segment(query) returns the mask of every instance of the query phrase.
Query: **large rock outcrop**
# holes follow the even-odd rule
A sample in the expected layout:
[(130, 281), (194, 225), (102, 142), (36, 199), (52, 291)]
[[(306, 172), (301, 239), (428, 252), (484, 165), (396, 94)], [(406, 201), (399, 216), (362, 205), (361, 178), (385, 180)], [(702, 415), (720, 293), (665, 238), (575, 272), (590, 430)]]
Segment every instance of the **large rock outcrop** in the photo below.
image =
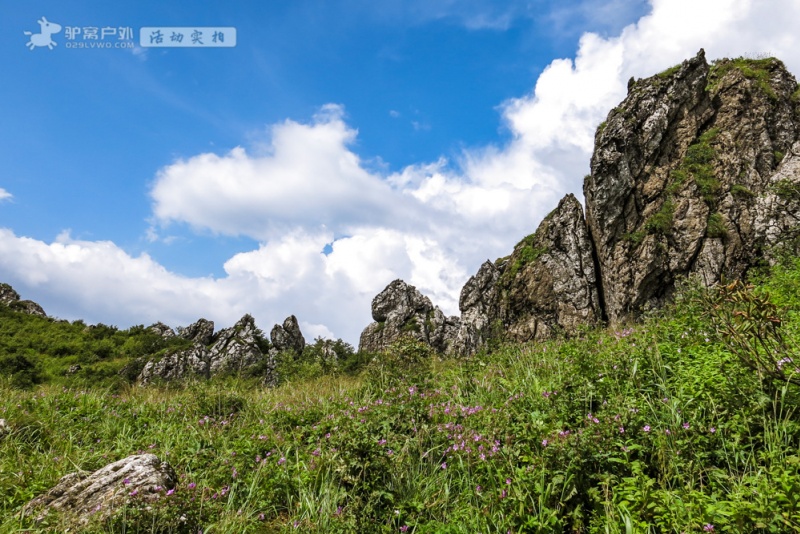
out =
[(42, 317), (48, 317), (40, 305), (35, 302), (28, 300), (21, 300), (19, 294), (15, 291), (11, 285), (4, 283), (0, 283), (0, 305), (4, 305), (16, 311)]
[[(662, 306), (672, 298), (678, 278), (695, 277), (708, 286), (726, 278), (738, 278), (764, 260), (771, 262), (781, 251), (800, 252), (800, 86), (779, 60), (721, 60), (709, 66), (701, 49), (697, 56), (651, 78), (629, 82), (628, 95), (597, 130), (590, 174), (585, 180), (586, 216), (576, 198), (569, 194), (542, 222), (536, 232), (522, 240), (507, 259), (484, 263), (462, 290), (460, 301), (461, 320), (452, 319), (441, 344), (450, 353), (471, 354), (491, 340), (529, 341), (547, 338), (560, 331), (568, 335), (606, 319), (613, 324), (632, 320), (648, 310)], [(362, 334), (362, 347), (383, 347), (403, 331), (412, 331), (433, 307), (427, 299), (396, 281), (373, 301), (373, 323)], [(420, 328), (415, 336), (426, 342), (430, 328)]]
[(720, 277), (737, 278), (763, 257), (770, 240), (775, 241), (776, 224), (787, 231), (797, 210), (787, 218), (781, 211), (775, 184), (796, 182), (797, 168), (793, 147), (800, 137), (800, 108), (796, 99), (797, 82), (779, 60), (723, 60), (709, 66), (702, 51), (696, 57), (662, 74), (630, 84), (628, 97), (610, 113), (597, 132), (590, 174), (584, 182), (589, 230), (597, 252), (607, 315), (612, 324), (637, 317), (643, 311), (662, 306), (673, 294), (678, 277), (695, 276), (708, 286), (719, 281)]
[(141, 500), (156, 500), (167, 491), (174, 488), (178, 481), (176, 474), (169, 464), (162, 462), (153, 454), (143, 454), (128, 457), (108, 465), (92, 473), (78, 471), (64, 476), (53, 488), (29, 502), (24, 508), (25, 515), (34, 515), (37, 521), (41, 521), (52, 509), (72, 518), (75, 523), (86, 524), (89, 520), (103, 518), (122, 506), (133, 496)]
[(256, 338), (257, 330), (253, 317), (246, 314), (232, 327), (214, 334), (214, 323), (203, 318), (178, 332), (180, 336), (193, 341), (192, 347), (169, 354), (159, 359), (150, 361), (145, 364), (138, 378), (141, 383), (146, 384), (156, 379), (165, 380), (173, 380), (196, 376), (208, 378), (222, 373), (243, 371), (254, 366), (260, 366), (266, 383), (271, 384), (275, 382), (274, 370), (275, 368), (274, 355), (271, 351), (266, 354), (263, 353)]
[(446, 317), (440, 309), (432, 304), (429, 298), (423, 295), (414, 287), (399, 279), (392, 282), (372, 300), (372, 316), (375, 322), (369, 325), (360, 335), (359, 352), (379, 352), (385, 349), (400, 337), (407, 336), (429, 344), (436, 350), (442, 353), (450, 353), (450, 345), (455, 337), (458, 327), (458, 317)]

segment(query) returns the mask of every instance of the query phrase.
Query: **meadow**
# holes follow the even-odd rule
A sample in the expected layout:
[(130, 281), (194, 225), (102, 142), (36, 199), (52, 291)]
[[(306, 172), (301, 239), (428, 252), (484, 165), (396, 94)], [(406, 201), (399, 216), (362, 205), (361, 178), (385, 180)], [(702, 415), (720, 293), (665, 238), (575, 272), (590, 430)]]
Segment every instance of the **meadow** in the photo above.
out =
[(181, 482), (152, 504), (131, 496), (129, 504), (75, 532), (320, 532), (508, 533), (537, 532), (791, 532), (800, 530), (800, 368), (800, 259), (788, 259), (769, 273), (751, 277), (750, 285), (732, 284), (708, 290), (684, 284), (674, 304), (623, 328), (586, 329), (579, 336), (526, 345), (497, 345), (468, 359), (440, 359), (411, 339), (402, 340), (385, 353), (331, 365), (312, 358), (282, 363), (282, 385), (270, 390), (248, 376), (141, 387), (117, 379), (124, 368), (126, 335), (120, 334), (107, 355), (109, 372), (71, 381), (48, 369), (72, 366), (74, 357), (49, 353), (33, 363), (39, 368), (6, 373), (0, 380), (0, 415), (12, 429), (0, 444), (0, 532), (66, 532), (68, 519), (52, 514), (39, 525), (21, 514), (21, 507), (70, 472), (95, 469), (132, 454), (149, 451), (172, 464)]

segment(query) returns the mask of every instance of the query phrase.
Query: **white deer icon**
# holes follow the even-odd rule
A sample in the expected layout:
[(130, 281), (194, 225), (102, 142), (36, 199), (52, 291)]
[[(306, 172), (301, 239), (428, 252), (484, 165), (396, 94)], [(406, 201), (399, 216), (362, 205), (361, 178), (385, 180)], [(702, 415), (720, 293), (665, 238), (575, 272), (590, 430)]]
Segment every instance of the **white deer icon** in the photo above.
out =
[(24, 34), (30, 36), (30, 40), (26, 45), (32, 50), (36, 47), (41, 47), (46, 46), (51, 50), (58, 44), (51, 39), (51, 35), (57, 33), (62, 29), (61, 25), (47, 21), (45, 17), (38, 21), (41, 28), (40, 33), (34, 34), (33, 33), (25, 30)]

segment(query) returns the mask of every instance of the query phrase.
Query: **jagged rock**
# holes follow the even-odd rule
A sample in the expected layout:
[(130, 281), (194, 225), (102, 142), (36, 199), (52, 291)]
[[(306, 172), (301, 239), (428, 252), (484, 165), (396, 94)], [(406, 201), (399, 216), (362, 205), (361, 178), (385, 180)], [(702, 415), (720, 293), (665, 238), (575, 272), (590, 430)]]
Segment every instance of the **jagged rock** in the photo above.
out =
[(196, 322), (184, 328), (179, 328), (179, 336), (190, 340), (197, 344), (204, 345), (208, 345), (213, 341), (214, 327), (214, 322), (201, 318)]
[(11, 430), (9, 425), (8, 424), (5, 419), (0, 419), (0, 440), (4, 439), (6, 435), (8, 435), (9, 434)]
[(556, 209), (541, 222), (536, 232), (517, 245), (500, 277), (499, 284), (502, 295), (501, 308), (507, 340), (520, 341), (547, 339), (557, 332), (573, 334), (583, 325), (593, 326), (603, 317), (598, 293), (592, 246), (580, 203), (571, 193), (563, 198)]
[(196, 344), (190, 348), (166, 355), (160, 359), (146, 362), (139, 375), (138, 381), (145, 385), (156, 379), (168, 381), (187, 378), (192, 376), (209, 377), (208, 349), (200, 344)]
[(3, 304), (16, 311), (42, 317), (48, 317), (40, 305), (35, 302), (28, 300), (20, 300), (20, 295), (8, 284), (4, 283), (0, 283), (0, 304)]
[(789, 213), (782, 213), (774, 188), (781, 176), (792, 181), (798, 172), (792, 153), (776, 168), (800, 137), (800, 105), (791, 97), (798, 84), (779, 60), (722, 60), (709, 67), (702, 51), (694, 58), (651, 78), (637, 81), (622, 104), (610, 112), (606, 122), (598, 129), (590, 174), (584, 182), (588, 225), (596, 250), (607, 317), (613, 324), (636, 317), (643, 311), (662, 306), (674, 293), (676, 278), (693, 275), (709, 286), (723, 277), (736, 279), (765, 255), (764, 247), (777, 240), (774, 235), (796, 225), (797, 205), (789, 205)]
[(461, 314), (461, 318), (459, 327), (452, 345), (452, 352), (456, 354), (467, 355), (477, 352), (488, 340), (492, 333), (493, 323), (497, 324), (502, 323), (502, 317), (500, 309), (500, 292), (498, 284), (502, 272), (508, 260), (495, 264), (487, 260), (481, 266), (477, 273), (468, 280), (460, 292), (459, 307)]
[(181, 331), (180, 336), (195, 340), (191, 348), (171, 353), (159, 359), (146, 362), (138, 376), (139, 383), (146, 384), (156, 379), (163, 380), (171, 380), (182, 379), (194, 376), (208, 378), (226, 372), (240, 372), (257, 365), (262, 366), (259, 370), (264, 376), (265, 383), (272, 385), (275, 381), (274, 373), (275, 369), (274, 353), (263, 354), (256, 338), (257, 329), (253, 317), (245, 314), (233, 327), (222, 330), (215, 335), (207, 330), (210, 324), (213, 330), (213, 323), (202, 319), (193, 325)]
[(93, 473), (77, 472), (64, 476), (57, 485), (44, 494), (37, 497), (24, 506), (25, 515), (35, 515), (37, 521), (41, 521), (51, 509), (72, 517), (78, 524), (85, 524), (91, 519), (104, 517), (125, 504), (134, 494), (137, 499), (156, 500), (168, 490), (174, 488), (178, 479), (172, 467), (152, 454), (143, 454), (128, 457), (108, 465)]
[(305, 346), (305, 340), (300, 330), (298, 322), (295, 316), (291, 315), (285, 319), (282, 325), (275, 324), (270, 334), (270, 339), (274, 347), (278, 352), (287, 351), (292, 351), (299, 355), (301, 354)]
[(372, 315), (375, 322), (369, 325), (360, 335), (359, 352), (379, 352), (385, 349), (400, 337), (407, 336), (429, 344), (440, 353), (452, 352), (451, 345), (457, 334), (460, 322), (457, 317), (446, 317), (440, 309), (432, 304), (429, 298), (423, 295), (414, 287), (401, 280), (394, 280), (372, 300)]
[[(176, 336), (174, 330), (167, 325), (161, 322), (158, 322), (148, 327), (148, 330), (156, 334), (165, 339), (169, 339)], [(213, 323), (212, 325), (212, 333), (213, 331)]]
[(81, 370), (82, 370), (82, 366), (78, 364), (77, 364), (70, 366), (66, 372), (66, 375), (73, 375), (77, 373)]
[(257, 330), (253, 317), (247, 314), (238, 321), (234, 327), (222, 330), (217, 335), (213, 344), (208, 351), (209, 372), (212, 375), (227, 371), (240, 371), (261, 361), (264, 357), (255, 338), (255, 334)]
[(20, 295), (13, 289), (11, 285), (4, 283), (0, 283), (0, 304), (9, 305), (12, 303), (20, 300)]
[(782, 160), (777, 171), (772, 175), (767, 193), (757, 199), (755, 208), (756, 216), (753, 230), (758, 239), (765, 243), (768, 251), (767, 260), (773, 263), (776, 255), (784, 252), (795, 255), (800, 254), (800, 140), (791, 149)]
[(593, 325), (602, 319), (602, 307), (598, 291), (592, 244), (590, 240), (581, 205), (573, 195), (567, 195), (560, 202), (557, 208), (542, 221), (535, 233), (523, 239), (508, 258), (500, 260), (497, 265), (487, 261), (462, 289), (460, 301), (461, 324), (454, 343), (454, 353), (469, 354), (476, 352), (491, 338), (519, 341), (539, 340), (549, 338), (557, 332), (573, 334), (583, 325)]

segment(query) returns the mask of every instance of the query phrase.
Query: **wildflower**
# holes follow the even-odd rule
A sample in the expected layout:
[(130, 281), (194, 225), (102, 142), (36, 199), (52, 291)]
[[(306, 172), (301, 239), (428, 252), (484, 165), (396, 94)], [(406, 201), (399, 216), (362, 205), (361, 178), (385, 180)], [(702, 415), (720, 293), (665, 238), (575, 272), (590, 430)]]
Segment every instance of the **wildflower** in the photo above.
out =
[(409, 528), (408, 525), (403, 525), (400, 529), (401, 532), (407, 532)]
[(511, 480), (510, 478), (507, 478), (505, 481), (506, 484), (509, 485), (510, 485), (512, 481)]
[(196, 483), (192, 482), (187, 485), (188, 489), (195, 489), (196, 487)]
[(501, 493), (500, 498), (502, 499), (507, 497), (507, 492), (504, 488)]
[(386, 452), (387, 455), (389, 456), (393, 455), (393, 451), (392, 449), (388, 449)]
[(173, 495), (175, 491), (174, 487), (173, 489), (169, 489), (166, 493), (167, 496)]
[(447, 469), (447, 466), (446, 462), (443, 462), (441, 465), (441, 469)]
[(645, 425), (643, 428), (644, 432), (650, 432), (651, 428), (649, 425)]
[(387, 440), (385, 439), (380, 439), (378, 443), (379, 446), (385, 445), (387, 442)]
[(592, 419), (593, 423), (598, 424), (600, 422), (598, 418), (595, 417)]
[(285, 457), (281, 457), (278, 462), (278, 465), (283, 465), (286, 461)]
[(688, 430), (690, 428), (690, 424), (688, 422), (684, 422), (682, 425), (682, 427), (686, 430)]
[(130, 484), (130, 480), (129, 478), (125, 478), (123, 481), (123, 484), (126, 485)]
[(548, 441), (549, 440), (545, 439), (543, 441), (542, 439), (541, 445), (542, 443), (542, 447), (547, 447), (548, 443)]
[(136, 496), (138, 494), (138, 490), (136, 488), (129, 493), (130, 496)]
[(712, 532), (715, 530), (713, 524), (706, 524), (704, 527), (704, 531), (708, 532)]
[(666, 435), (671, 435), (671, 431), (668, 429), (666, 429), (665, 432)]
[(620, 426), (619, 429), (619, 433), (622, 434), (625, 432), (624, 427)]
[(711, 427), (709, 430), (712, 434), (716, 432), (716, 428), (715, 427)]
[(260, 521), (264, 521), (265, 519), (265, 515), (264, 513), (260, 513), (258, 517), (259, 522)]
[(314, 456), (319, 456), (321, 452), (321, 450), (319, 447), (310, 453)]
[(476, 493), (480, 493), (482, 490), (481, 486), (479, 485), (477, 485), (476, 488)]

